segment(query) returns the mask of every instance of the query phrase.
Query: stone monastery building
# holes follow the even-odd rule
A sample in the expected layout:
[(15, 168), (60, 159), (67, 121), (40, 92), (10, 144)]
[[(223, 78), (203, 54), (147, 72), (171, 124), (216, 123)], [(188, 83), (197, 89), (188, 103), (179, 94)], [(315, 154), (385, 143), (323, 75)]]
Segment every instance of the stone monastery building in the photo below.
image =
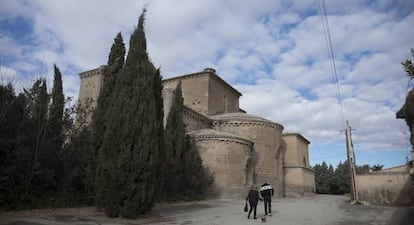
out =
[[(191, 146), (197, 148), (205, 166), (214, 174), (215, 184), (215, 190), (219, 196), (225, 198), (244, 197), (251, 184), (261, 185), (265, 181), (273, 186), (275, 190), (275, 196), (281, 197), (286, 196), (301, 196), (315, 192), (315, 180), (314, 173), (309, 164), (308, 146), (310, 142), (299, 133), (283, 133), (283, 126), (275, 122), (249, 114), (239, 108), (239, 98), (243, 95), (217, 75), (215, 69), (207, 68), (202, 71), (163, 80), (163, 92), (165, 121), (172, 103), (172, 98), (177, 84), (181, 81), (184, 104), (184, 120), (188, 134), (192, 138)], [(96, 69), (80, 73), (81, 81), (79, 95), (79, 102), (81, 106), (88, 105), (95, 108), (102, 85), (102, 78), (103, 66)], [(86, 120), (90, 121), (90, 115), (86, 115)]]

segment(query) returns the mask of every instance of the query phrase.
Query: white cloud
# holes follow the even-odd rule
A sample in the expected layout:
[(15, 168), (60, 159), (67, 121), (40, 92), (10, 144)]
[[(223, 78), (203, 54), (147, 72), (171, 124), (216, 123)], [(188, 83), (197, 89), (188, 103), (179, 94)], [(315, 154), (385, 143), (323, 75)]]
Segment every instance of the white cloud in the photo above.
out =
[(0, 70), (1, 80), (0, 79), (1, 84), (6, 84), (10, 82), (12, 83), (12, 84), (22, 78), (19, 77), (19, 72), (16, 70), (12, 68), (8, 67), (0, 66)]
[[(14, 69), (17, 77), (24, 75), (44, 75), (51, 79), (53, 75), (53, 63), (57, 64), (64, 76), (64, 89), (66, 94), (76, 98), (79, 87), (78, 73), (106, 63), (110, 48), (116, 34), (121, 30), (126, 46), (145, 3), (147, 8), (146, 31), (149, 54), (155, 65), (160, 66), (164, 78), (200, 71), (207, 67), (214, 67), (219, 75), (243, 93), (239, 105), (249, 113), (261, 116), (284, 125), (286, 131), (300, 132), (311, 141), (315, 141), (311, 148), (317, 147), (319, 143), (343, 142), (344, 134), (339, 132), (344, 126), (337, 94), (337, 88), (330, 64), (317, 3), (308, 0), (294, 1), (262, 1), (218, 0), (200, 1), (182, 0), (178, 1), (158, 0), (145, 2), (132, 0), (119, 2), (114, 0), (68, 1), (17, 1), (5, 0), (0, 11), (0, 23), (18, 18), (24, 18), (32, 27), (32, 31), (18, 39), (0, 29), (1, 57), (11, 61), (1, 67)], [(412, 46), (414, 14), (414, 4), (408, 0), (395, 2), (390, 0), (372, 1), (351, 0), (346, 2), (330, 1), (326, 3), (344, 116), (356, 128), (354, 144), (366, 150), (405, 150), (405, 138), (402, 134), (406, 129), (404, 121), (397, 121), (394, 115), (404, 101), (407, 82), (400, 62), (410, 57), (409, 50)]]

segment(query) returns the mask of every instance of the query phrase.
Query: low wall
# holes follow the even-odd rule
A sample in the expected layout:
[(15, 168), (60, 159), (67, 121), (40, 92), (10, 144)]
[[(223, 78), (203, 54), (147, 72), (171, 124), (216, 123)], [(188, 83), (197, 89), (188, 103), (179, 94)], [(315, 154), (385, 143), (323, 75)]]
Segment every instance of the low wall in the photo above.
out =
[(355, 180), (359, 199), (373, 204), (390, 205), (414, 205), (414, 186), (412, 186), (412, 178), (407, 170), (406, 172), (386, 172), (365, 174), (361, 175), (357, 175)]
[(306, 195), (315, 194), (315, 180), (314, 171), (308, 167), (300, 166), (284, 166), (285, 172), (285, 197), (301, 197)]

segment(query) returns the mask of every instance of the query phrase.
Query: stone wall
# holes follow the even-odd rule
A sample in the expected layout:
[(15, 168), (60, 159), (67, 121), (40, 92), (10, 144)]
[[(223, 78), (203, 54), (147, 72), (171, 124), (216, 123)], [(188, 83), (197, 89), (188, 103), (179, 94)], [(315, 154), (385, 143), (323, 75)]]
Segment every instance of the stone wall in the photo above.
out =
[(214, 69), (207, 68), (202, 72), (190, 74), (169, 79), (163, 80), (164, 96), (164, 110), (165, 112), (169, 111), (168, 107), (170, 107), (169, 101), (179, 81), (181, 81), (183, 98), (184, 98), (184, 105), (192, 109), (197, 112), (207, 115), (212, 115), (230, 112), (239, 112), (239, 97), (242, 95), (218, 76), (215, 73)]
[(220, 78), (213, 74), (209, 74), (210, 79), (209, 82), (209, 98), (208, 115), (213, 115), (227, 113), (235, 112), (239, 112), (239, 98), (241, 94), (233, 89), (228, 87), (228, 85)]
[(192, 109), (197, 112), (207, 115), (208, 111), (208, 89), (209, 77), (202, 73), (196, 73), (194, 74), (188, 75), (180, 77), (169, 79), (163, 80), (163, 88), (171, 91), (176, 89), (178, 83), (181, 81), (182, 89), (182, 93), (184, 100), (184, 105)]
[(199, 113), (185, 106), (184, 105), (183, 114), (183, 121), (186, 126), (186, 131), (188, 132), (202, 129), (211, 128), (211, 119), (202, 114)]
[(282, 135), (284, 147), (286, 152), (284, 156), (284, 169), (285, 173), (284, 177), (285, 181), (285, 195), (291, 197), (297, 197), (309, 194), (315, 193), (315, 177), (314, 172), (311, 168), (309, 164), (308, 149), (308, 145), (310, 142), (301, 135), (296, 133), (287, 133)]
[(213, 128), (218, 130), (236, 134), (250, 140), (254, 143), (253, 148), (253, 162), (255, 166), (254, 183), (259, 185), (266, 181), (275, 187), (276, 196), (283, 196), (283, 175), (281, 168), (283, 157), (277, 158), (279, 148), (281, 145), (281, 133), (283, 129), (283, 126), (261, 118), (252, 115), (241, 113), (230, 113), (210, 117), (213, 121)]
[(214, 187), (216, 194), (223, 198), (230, 197), (242, 197), (246, 194), (244, 191), (252, 182), (253, 169), (251, 165), (252, 142), (232, 134), (230, 134), (209, 129), (204, 129), (188, 133), (192, 139), (192, 147), (197, 149), (203, 161), (203, 165), (214, 175)]
[(359, 199), (373, 204), (398, 205), (414, 205), (414, 187), (412, 182), (412, 175), (407, 171), (400, 172), (374, 172), (367, 174), (357, 175), (355, 180)]
[(103, 71), (106, 66), (100, 66), (99, 68), (83, 72), (79, 74), (81, 80), (78, 99), (78, 111), (75, 125), (76, 127), (88, 125), (91, 121), (93, 111), (96, 107), (98, 98), (103, 85)]
[(302, 135), (295, 133), (286, 133), (284, 134), (283, 135), (283, 139), (286, 146), (285, 163), (287, 165), (301, 165), (306, 167), (310, 167), (308, 153), (308, 146), (310, 142), (303, 137)]
[(285, 197), (301, 197), (305, 195), (314, 194), (315, 192), (315, 182), (314, 171), (308, 167), (300, 166), (284, 166), (285, 174)]

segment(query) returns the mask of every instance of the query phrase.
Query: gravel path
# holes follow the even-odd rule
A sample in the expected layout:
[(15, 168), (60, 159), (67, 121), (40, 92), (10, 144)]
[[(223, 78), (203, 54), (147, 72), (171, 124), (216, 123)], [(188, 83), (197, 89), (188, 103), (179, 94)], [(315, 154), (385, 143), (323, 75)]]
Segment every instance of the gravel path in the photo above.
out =
[[(244, 200), (208, 200), (199, 202), (174, 204), (165, 204), (157, 205), (150, 213), (135, 220), (129, 220), (118, 218), (111, 219), (106, 217), (102, 212), (98, 212), (92, 207), (85, 208), (61, 209), (50, 210), (45, 209), (25, 211), (9, 212), (0, 212), (0, 225), (62, 225), (66, 224), (75, 225), (120, 225), (126, 224), (130, 225), (141, 224), (166, 225), (168, 224), (185, 225), (228, 225), (261, 224), (260, 216), (264, 213), (263, 204), (259, 201), (258, 212), (259, 220), (247, 219), (247, 213), (243, 212)], [(414, 207), (395, 207), (364, 205), (352, 205), (347, 202), (348, 198), (344, 196), (319, 195), (300, 198), (289, 198), (273, 199), (272, 210), (272, 217), (266, 217), (266, 223), (271, 224), (294, 225), (403, 225), (413, 224), (414, 218)]]

